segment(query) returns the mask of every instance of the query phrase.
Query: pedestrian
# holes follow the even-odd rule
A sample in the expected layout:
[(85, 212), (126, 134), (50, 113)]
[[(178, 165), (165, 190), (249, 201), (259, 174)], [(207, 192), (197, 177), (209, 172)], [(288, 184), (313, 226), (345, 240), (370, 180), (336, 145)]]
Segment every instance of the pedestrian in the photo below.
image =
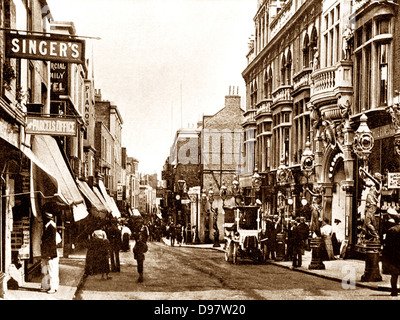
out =
[(122, 238), (121, 232), (118, 227), (117, 224), (117, 220), (113, 217), (109, 222), (107, 227), (106, 230), (107, 238), (109, 241), (110, 248), (111, 268), (111, 272), (120, 272), (120, 263), (119, 252), (121, 248), (122, 244), (121, 238)]
[(141, 231), (138, 235), (137, 239), (135, 239), (135, 245), (133, 249), (134, 257), (137, 261), (137, 271), (139, 275), (138, 280), (136, 280), (140, 283), (143, 282), (143, 267), (145, 258), (145, 254), (148, 250), (148, 247), (146, 242), (147, 240), (147, 236), (145, 233), (146, 231), (143, 227)]
[(181, 223), (177, 225), (176, 234), (176, 240), (178, 245), (181, 246), (183, 242), (182, 229)]
[(47, 291), (48, 294), (52, 294), (56, 293), (59, 288), (59, 259), (57, 251), (57, 237), (59, 237), (57, 230), (56, 224), (53, 220), (53, 213), (50, 211), (52, 210), (50, 205), (45, 205), (42, 210), (43, 210), (43, 224), (44, 228), (41, 240), (41, 255), (42, 259), (41, 263), (43, 278), (42, 276), (41, 287), (43, 291)]
[(268, 216), (266, 220), (266, 224), (265, 231), (267, 240), (266, 241), (267, 249), (266, 260), (275, 260), (275, 256), (276, 240), (275, 236), (276, 236), (275, 232), (275, 228), (272, 216)]
[(305, 246), (305, 242), (308, 238), (309, 234), (309, 227), (305, 222), (305, 218), (300, 216), (298, 225), (295, 226), (293, 232), (293, 267), (301, 267), (302, 265), (302, 255), (304, 254)]
[(170, 239), (171, 246), (174, 246), (176, 237), (176, 228), (174, 223), (172, 221), (169, 227), (169, 231)]
[(334, 224), (332, 227), (332, 244), (335, 258), (339, 258), (340, 256), (340, 250), (341, 244), (344, 239), (339, 229), (339, 225), (341, 222), (341, 220), (339, 219), (334, 219)]
[(382, 253), (382, 272), (385, 274), (391, 274), (391, 296), (397, 296), (398, 294), (397, 281), (398, 283), (398, 277), (400, 273), (400, 216), (396, 214), (393, 218), (396, 224), (388, 230), (384, 244), (384, 247)]
[(130, 248), (129, 243), (132, 233), (129, 227), (124, 224), (122, 224), (121, 228), (121, 232), (122, 248), (121, 246), (122, 251), (126, 252), (129, 251)]
[(100, 227), (95, 230), (92, 234), (90, 242), (90, 247), (89, 249), (93, 257), (92, 256), (93, 261), (90, 272), (94, 275), (97, 274), (101, 274), (101, 280), (108, 280), (113, 278), (109, 276), (110, 270), (110, 266), (109, 262), (110, 256), (110, 244), (105, 231)]
[(323, 224), (324, 224), (322, 228), (320, 229), (321, 231), (321, 235), (324, 241), (325, 246), (325, 250), (324, 255), (326, 260), (333, 260), (335, 259), (333, 250), (332, 239), (332, 227), (328, 218), (325, 218)]

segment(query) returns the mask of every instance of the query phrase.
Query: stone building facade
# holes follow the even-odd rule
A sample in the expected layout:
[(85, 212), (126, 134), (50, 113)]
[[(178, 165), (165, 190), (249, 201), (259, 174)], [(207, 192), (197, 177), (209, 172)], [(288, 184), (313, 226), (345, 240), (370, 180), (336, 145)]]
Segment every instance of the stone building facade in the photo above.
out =
[[(365, 200), (365, 186), (358, 170), (364, 164), (354, 151), (356, 134), (362, 114), (368, 117), (367, 123), (375, 142), (369, 157), (369, 170), (383, 175), (385, 184), (389, 173), (399, 172), (399, 161), (395, 146), (398, 135), (397, 117), (393, 111), (399, 106), (395, 79), (399, 75), (393, 66), (399, 45), (395, 35), (398, 30), (396, 3), (390, 2), (366, 1), (290, 1), (260, 0), (254, 17), (255, 37), (248, 54), (248, 65), (243, 73), (247, 88), (245, 121), (243, 125), (245, 144), (254, 143), (254, 165), (264, 179), (261, 189), (262, 207), (266, 215), (284, 212), (286, 220), (306, 212), (300, 201), (306, 199), (310, 204), (311, 198), (305, 187), (322, 187), (324, 216), (332, 225), (335, 220), (340, 220), (337, 232), (340, 238), (349, 242), (348, 250), (353, 253), (358, 240), (358, 232), (363, 216)], [(307, 140), (314, 157), (312, 176), (306, 176), (302, 167), (302, 156), (307, 148)], [(385, 185), (381, 201), (384, 207), (398, 201), (398, 191)], [(285, 196), (286, 201), (278, 201), (278, 191)], [(385, 222), (381, 215), (379, 229), (383, 231)], [(246, 177), (242, 176), (241, 182), (246, 183)], [(288, 204), (287, 199), (293, 199), (293, 204)]]

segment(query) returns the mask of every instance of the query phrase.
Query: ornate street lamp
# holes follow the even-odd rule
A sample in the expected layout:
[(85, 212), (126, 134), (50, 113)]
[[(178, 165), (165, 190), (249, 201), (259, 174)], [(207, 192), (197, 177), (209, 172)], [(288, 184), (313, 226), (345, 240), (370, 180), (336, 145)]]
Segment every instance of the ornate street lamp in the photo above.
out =
[(306, 177), (307, 181), (307, 185), (303, 189), (302, 205), (307, 205), (307, 200), (305, 196), (305, 192), (307, 191), (311, 194), (313, 198), (311, 220), (310, 229), (311, 233), (317, 236), (310, 239), (310, 246), (312, 250), (312, 259), (307, 269), (326, 269), (322, 259), (322, 255), (324, 246), (324, 242), (321, 236), (320, 227), (321, 229), (321, 222), (323, 214), (322, 209), (322, 199), (323, 189), (319, 187), (313, 188), (312, 192), (308, 187), (308, 182), (310, 177), (314, 174), (315, 164), (315, 156), (311, 149), (311, 143), (307, 137), (306, 147), (301, 157), (301, 168), (302, 174)]
[[(368, 202), (370, 197), (367, 196), (364, 221), (364, 225), (373, 239), (368, 239), (359, 243), (354, 247), (360, 252), (365, 253), (365, 271), (360, 280), (370, 282), (381, 281), (382, 277), (379, 270), (379, 253), (381, 245), (377, 231), (375, 218), (376, 204)], [(368, 119), (364, 112), (360, 119), (360, 124), (355, 134), (353, 145), (353, 149), (358, 159), (362, 161), (363, 165), (359, 170), (361, 178), (365, 180), (368, 179), (373, 182), (368, 193), (379, 199), (378, 195), (381, 193), (381, 183), (380, 179), (372, 176), (368, 171), (368, 160), (374, 145), (374, 138), (371, 131), (368, 126), (367, 121)]]
[(353, 144), (353, 148), (354, 152), (359, 159), (363, 161), (363, 167), (366, 171), (368, 167), (368, 160), (373, 148), (374, 144), (374, 138), (371, 131), (368, 126), (367, 121), (368, 119), (365, 113), (360, 117), (360, 123), (359, 127), (355, 133), (355, 135)]

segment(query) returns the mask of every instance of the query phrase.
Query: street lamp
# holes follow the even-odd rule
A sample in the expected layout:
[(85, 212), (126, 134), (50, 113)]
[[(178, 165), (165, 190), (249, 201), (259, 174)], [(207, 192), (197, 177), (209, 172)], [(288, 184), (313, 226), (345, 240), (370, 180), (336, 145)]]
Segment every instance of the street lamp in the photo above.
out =
[(372, 183), (367, 197), (363, 230), (367, 229), (367, 235), (372, 237), (371, 238), (356, 244), (356, 250), (365, 254), (365, 271), (361, 278), (361, 281), (369, 281), (367, 282), (381, 281), (382, 277), (379, 270), (379, 253), (381, 246), (376, 226), (375, 213), (377, 209), (377, 204), (370, 200), (374, 198), (380, 199), (381, 187), (381, 183), (380, 179), (371, 175), (368, 171), (368, 160), (374, 145), (374, 138), (371, 131), (368, 126), (367, 121), (368, 119), (364, 112), (360, 119), (360, 124), (355, 134), (353, 145), (354, 154), (363, 162), (363, 166), (359, 168), (360, 177), (365, 180), (369, 178)]
[(321, 222), (323, 214), (322, 209), (322, 197), (323, 191), (322, 187), (313, 188), (312, 192), (308, 187), (308, 182), (310, 177), (314, 174), (315, 164), (315, 157), (311, 149), (311, 143), (307, 137), (306, 147), (302, 155), (301, 160), (301, 170), (303, 175), (307, 178), (307, 182), (306, 187), (303, 188), (303, 193), (302, 204), (305, 205), (307, 204), (307, 200), (305, 197), (305, 192), (307, 191), (311, 194), (313, 198), (311, 219), (310, 230), (311, 234), (315, 233), (316, 237), (312, 237), (310, 240), (310, 246), (312, 250), (312, 258), (311, 262), (308, 267), (308, 269), (326, 269), (322, 259), (322, 255), (324, 246), (324, 242), (321, 236), (320, 227), (321, 229)]

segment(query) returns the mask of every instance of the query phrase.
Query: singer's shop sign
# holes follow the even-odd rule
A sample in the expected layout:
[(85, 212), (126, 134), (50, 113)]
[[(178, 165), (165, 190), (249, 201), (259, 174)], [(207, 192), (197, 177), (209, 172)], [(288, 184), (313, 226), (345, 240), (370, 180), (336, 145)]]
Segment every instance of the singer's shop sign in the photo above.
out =
[(63, 36), (47, 36), (25, 35), (7, 32), (6, 35), (6, 57), (11, 58), (17, 58), (48, 61), (84, 64), (85, 58), (85, 40), (70, 38)]

